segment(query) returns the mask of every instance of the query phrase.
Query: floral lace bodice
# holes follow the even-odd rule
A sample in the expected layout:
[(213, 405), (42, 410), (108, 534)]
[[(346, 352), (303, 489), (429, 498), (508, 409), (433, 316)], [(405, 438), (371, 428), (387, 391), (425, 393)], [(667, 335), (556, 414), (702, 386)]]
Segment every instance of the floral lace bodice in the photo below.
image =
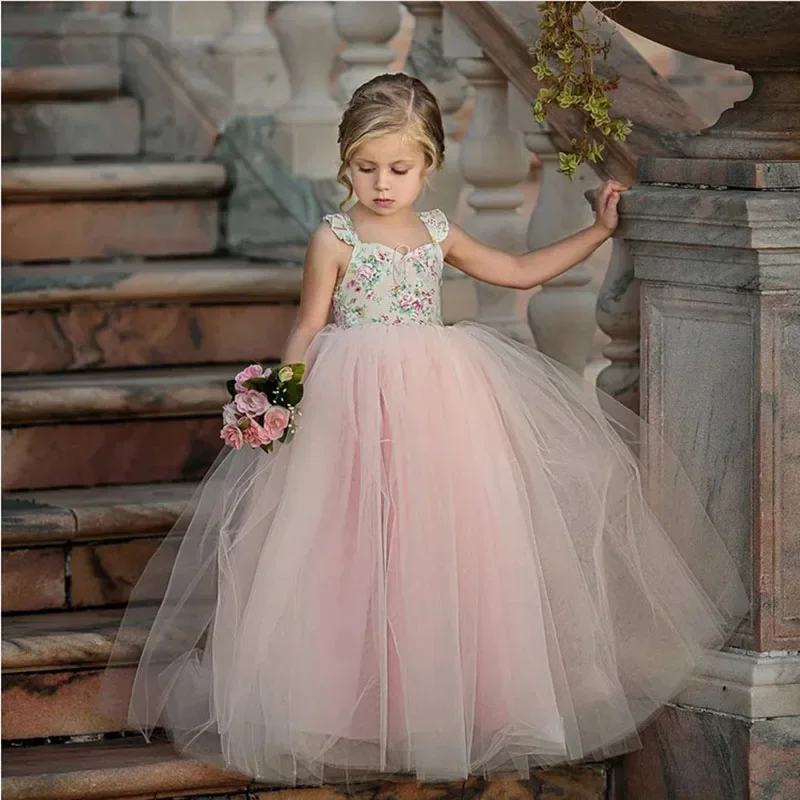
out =
[(419, 217), (428, 231), (431, 241), (412, 249), (405, 247), (394, 248), (380, 243), (361, 241), (348, 214), (332, 214), (324, 218), (339, 239), (353, 247), (349, 264), (342, 280), (334, 289), (333, 306), (335, 323), (341, 327), (351, 327), (368, 323), (391, 325), (402, 324), (442, 324), (440, 295), (443, 267), (443, 255), (440, 243), (447, 237), (449, 226), (445, 215), (439, 209), (420, 213)]

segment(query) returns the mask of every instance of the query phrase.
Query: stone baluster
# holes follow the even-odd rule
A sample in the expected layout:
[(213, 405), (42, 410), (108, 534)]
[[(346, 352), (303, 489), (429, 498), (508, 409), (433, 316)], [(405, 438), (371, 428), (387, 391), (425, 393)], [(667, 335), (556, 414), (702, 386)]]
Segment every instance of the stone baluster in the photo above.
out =
[(288, 75), (291, 99), (277, 110), (275, 117), (276, 123), (273, 145), (295, 175), (302, 175), (313, 179), (335, 177), (338, 166), (337, 128), (341, 110), (331, 94), (330, 82), (333, 63), (338, 43), (333, 24), (333, 8), (329, 2), (282, 2), (274, 10), (274, 30)]
[(629, 247), (625, 240), (618, 235), (613, 240), (609, 265), (597, 298), (596, 319), (599, 326), (612, 340), (603, 348), (603, 355), (612, 362), (598, 374), (597, 387), (633, 411), (639, 413), (640, 345), (640, 321), (639, 282), (634, 275), (634, 264)]
[(339, 56), (347, 66), (336, 82), (336, 98), (344, 106), (358, 86), (378, 75), (385, 73), (396, 56), (388, 43), (399, 30), (402, 18), (400, 4), (395, 2), (335, 2), (334, 7), (335, 30), (348, 46)]
[(420, 210), (439, 208), (451, 218), (456, 218), (464, 180), (459, 165), (461, 145), (455, 135), (460, 128), (455, 116), (466, 100), (468, 89), (467, 80), (458, 72), (454, 60), (445, 57), (443, 46), (443, 4), (439, 2), (406, 2), (405, 5), (414, 16), (415, 22), (413, 37), (406, 65), (406, 72), (419, 78), (427, 85), (437, 99), (442, 113), (446, 137), (446, 155), (444, 167), (431, 179), (418, 204)]
[[(528, 321), (540, 351), (582, 374), (591, 355), (596, 329), (595, 311), (596, 295), (589, 287), (592, 274), (581, 264), (544, 284), (529, 300), (527, 311)], [(581, 169), (572, 181), (558, 173), (558, 152), (552, 141), (547, 126), (538, 124), (531, 114), (529, 104), (520, 98), (524, 110), (525, 144), (538, 158), (541, 163), (537, 204), (531, 217), (527, 234), (527, 249), (536, 249), (563, 238), (592, 223), (593, 216), (584, 196), (585, 190), (596, 181), (589, 170)]]
[(266, 22), (267, 3), (248, 0), (238, 0), (227, 3), (230, 14), (230, 26), (227, 33), (209, 46), (209, 66), (216, 80), (232, 100), (235, 107), (245, 113), (263, 112), (283, 104), (289, 100), (288, 82), (275, 37)]
[(163, 36), (180, 50), (206, 45), (225, 33), (230, 24), (230, 3), (220, 1), (202, 2), (191, 0), (184, 2), (163, 2), (159, 0), (134, 0), (128, 4), (132, 16), (148, 18)]
[[(471, 119), (462, 143), (460, 162), (463, 177), (473, 188), (466, 201), (475, 212), (464, 220), (464, 229), (471, 235), (487, 245), (513, 253), (524, 252), (527, 222), (516, 210), (524, 203), (524, 197), (518, 186), (529, 173), (529, 157), (521, 134), (509, 125), (509, 84), (504, 74), (449, 15), (445, 19), (444, 39), (446, 56), (455, 57), (458, 70), (475, 89), (475, 103)], [(533, 340), (529, 327), (517, 311), (518, 290), (477, 282), (476, 289), (478, 310), (476, 320), (518, 341), (531, 344)]]

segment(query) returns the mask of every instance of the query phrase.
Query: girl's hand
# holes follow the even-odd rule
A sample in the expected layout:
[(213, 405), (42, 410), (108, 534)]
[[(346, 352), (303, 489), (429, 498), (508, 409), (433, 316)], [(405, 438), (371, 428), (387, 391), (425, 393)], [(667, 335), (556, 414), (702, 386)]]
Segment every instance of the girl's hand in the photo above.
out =
[(621, 192), (627, 191), (630, 187), (614, 181), (607, 181), (595, 191), (594, 207), (596, 216), (595, 225), (610, 234), (617, 228), (619, 220), (617, 209)]

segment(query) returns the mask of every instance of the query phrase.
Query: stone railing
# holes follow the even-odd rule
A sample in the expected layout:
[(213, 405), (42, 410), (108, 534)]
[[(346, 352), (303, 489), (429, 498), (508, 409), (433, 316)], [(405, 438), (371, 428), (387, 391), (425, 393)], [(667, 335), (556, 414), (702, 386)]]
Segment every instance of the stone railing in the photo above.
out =
[[(588, 171), (573, 183), (556, 174), (558, 145), (578, 132), (581, 121), (569, 110), (555, 115), (547, 128), (534, 122), (528, 108), (536, 90), (527, 49), (538, 34), (536, 8), (514, 3), (450, 3), (204, 2), (201, 15), (193, 3), (137, 3), (133, 13), (149, 14), (177, 49), (230, 97), (232, 113), (271, 116), (270, 143), (294, 176), (315, 180), (333, 179), (337, 168), (336, 129), (343, 102), (355, 86), (397, 63), (398, 48), (392, 46), (409, 13), (413, 15), (413, 34), (403, 68), (425, 80), (440, 100), (449, 134), (447, 166), (423, 199), (425, 206), (440, 206), (479, 240), (514, 253), (542, 245), (569, 234), (591, 218), (583, 196), (587, 187), (606, 175), (632, 180), (638, 153), (673, 153), (669, 133), (702, 128), (702, 124), (666, 83), (655, 78), (645, 61), (622, 38), (616, 38), (608, 68), (632, 79), (617, 91), (616, 108), (639, 124), (627, 143), (615, 144), (597, 176)], [(603, 353), (611, 363), (597, 379), (602, 388), (632, 408), (638, 407), (638, 290), (624, 241), (615, 239), (609, 269), (597, 299), (589, 286), (591, 276), (583, 264), (547, 284), (529, 298), (527, 324), (519, 311), (519, 291), (475, 283), (474, 318), (520, 341), (535, 341), (543, 352), (581, 371), (592, 351), (598, 325), (611, 338)], [(532, 153), (539, 164), (537, 212), (528, 220), (519, 213), (525, 201), (520, 187), (530, 174)], [(469, 121), (462, 135), (457, 119)], [(461, 274), (448, 269), (449, 279)]]

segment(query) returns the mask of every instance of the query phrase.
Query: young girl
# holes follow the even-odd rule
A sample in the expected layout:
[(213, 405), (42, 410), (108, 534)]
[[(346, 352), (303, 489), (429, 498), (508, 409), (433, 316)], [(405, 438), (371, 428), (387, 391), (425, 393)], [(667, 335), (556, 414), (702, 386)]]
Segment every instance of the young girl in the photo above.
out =
[(297, 322), (286, 346), (285, 362), (307, 361), (301, 428), (292, 442), (268, 453), (247, 448), (222, 455), (150, 566), (134, 594), (112, 661), (129, 659), (144, 599), (165, 595), (143, 649), (130, 701), (129, 722), (146, 732), (163, 725), (180, 750), (267, 782), (296, 784), (410, 775), (426, 782), (503, 772), (527, 776), (531, 767), (585, 758), (600, 759), (637, 747), (637, 729), (684, 686), (706, 649), (721, 646), (748, 608), (746, 596), (733, 562), (682, 472), (662, 447), (658, 465), (637, 463), (640, 420), (567, 369), (477, 323), (441, 324), (440, 292), (444, 262), (495, 285), (530, 289), (586, 259), (615, 229), (621, 185), (607, 182), (598, 193), (595, 225), (546, 248), (515, 257), (480, 244), (437, 211), (414, 213), (413, 203), (444, 157), (444, 131), (435, 99), (421, 82), (403, 75), (383, 75), (358, 88), (341, 120), (341, 180), (357, 201), (349, 213), (329, 215), (310, 239)]

